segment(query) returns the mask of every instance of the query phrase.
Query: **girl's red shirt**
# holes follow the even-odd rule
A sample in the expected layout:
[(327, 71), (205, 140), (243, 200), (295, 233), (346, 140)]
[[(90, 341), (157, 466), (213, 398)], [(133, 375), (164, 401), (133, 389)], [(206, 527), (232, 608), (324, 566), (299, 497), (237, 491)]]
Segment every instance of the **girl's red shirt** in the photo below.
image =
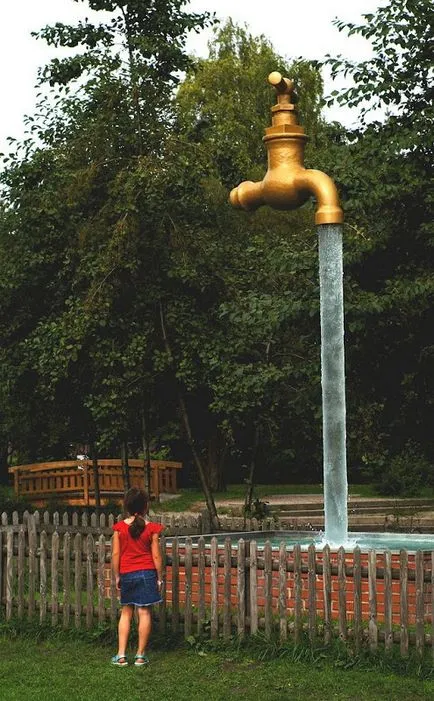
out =
[(160, 524), (151, 522), (147, 522), (143, 531), (137, 539), (133, 539), (129, 532), (129, 525), (124, 521), (120, 521), (113, 526), (113, 531), (119, 532), (120, 546), (120, 574), (123, 574), (140, 570), (145, 570), (156, 569), (152, 556), (151, 547), (151, 539), (153, 534), (159, 534), (165, 528)]

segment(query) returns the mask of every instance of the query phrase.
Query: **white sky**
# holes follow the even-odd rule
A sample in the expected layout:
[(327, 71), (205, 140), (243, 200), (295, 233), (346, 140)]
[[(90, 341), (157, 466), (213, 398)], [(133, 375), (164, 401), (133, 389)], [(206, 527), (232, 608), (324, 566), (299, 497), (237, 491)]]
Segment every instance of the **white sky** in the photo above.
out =
[[(214, 10), (221, 19), (230, 16), (238, 23), (246, 23), (253, 34), (264, 34), (272, 43), (277, 52), (287, 57), (321, 58), (327, 53), (336, 54), (341, 53), (349, 58), (360, 59), (369, 55), (369, 44), (360, 37), (347, 38), (331, 24), (334, 18), (358, 22), (362, 13), (372, 12), (385, 0), (303, 0), (299, 3), (288, 0), (274, 0), (257, 2), (253, 0), (191, 0), (190, 9), (194, 11)], [(36, 97), (35, 85), (37, 70), (60, 52), (31, 37), (30, 33), (55, 22), (74, 23), (77, 19), (92, 15), (86, 8), (88, 3), (69, 0), (15, 0), (7, 3), (3, 0), (2, 19), (0, 26), (0, 93), (3, 99), (0, 114), (0, 151), (9, 151), (6, 136), (23, 137), (23, 115), (33, 113)], [(193, 35), (188, 45), (189, 51), (206, 57), (209, 34), (204, 33), (199, 36)], [(346, 110), (335, 108), (327, 113), (327, 117), (349, 124), (358, 117)], [(102, 18), (102, 13), (95, 13), (96, 17)], [(330, 89), (330, 84), (326, 82), (326, 89)]]

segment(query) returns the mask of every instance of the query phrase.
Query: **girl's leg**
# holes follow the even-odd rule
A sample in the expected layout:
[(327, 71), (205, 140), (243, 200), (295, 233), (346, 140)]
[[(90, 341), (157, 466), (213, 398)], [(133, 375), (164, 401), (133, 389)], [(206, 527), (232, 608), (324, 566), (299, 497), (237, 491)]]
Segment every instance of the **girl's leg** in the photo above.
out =
[(120, 657), (124, 657), (126, 653), (126, 649), (130, 630), (131, 620), (134, 608), (133, 606), (129, 605), (123, 605), (118, 625), (118, 633), (119, 643), (118, 654)]
[(144, 655), (147, 646), (151, 631), (152, 626), (151, 611), (151, 607), (138, 607), (138, 644), (137, 655)]

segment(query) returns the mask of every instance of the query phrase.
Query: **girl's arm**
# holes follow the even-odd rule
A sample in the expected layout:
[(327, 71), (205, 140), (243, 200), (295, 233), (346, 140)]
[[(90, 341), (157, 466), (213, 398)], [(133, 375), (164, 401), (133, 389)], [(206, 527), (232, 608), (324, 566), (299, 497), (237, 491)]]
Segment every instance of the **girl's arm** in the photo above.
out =
[(116, 586), (119, 590), (120, 586), (120, 577), (119, 573), (120, 559), (120, 540), (118, 531), (114, 531), (112, 541), (112, 553), (111, 558), (113, 575), (114, 575), (116, 582)]
[(163, 586), (163, 567), (161, 550), (159, 538), (159, 534), (155, 533), (151, 537), (151, 552), (155, 568), (157, 572), (157, 577), (158, 581), (159, 589)]

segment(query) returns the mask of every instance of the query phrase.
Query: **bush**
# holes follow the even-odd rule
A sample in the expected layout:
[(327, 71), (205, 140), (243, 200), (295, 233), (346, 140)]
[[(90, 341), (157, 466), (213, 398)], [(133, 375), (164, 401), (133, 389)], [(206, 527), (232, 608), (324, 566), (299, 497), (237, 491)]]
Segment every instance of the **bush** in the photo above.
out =
[(379, 493), (384, 496), (392, 496), (409, 497), (416, 496), (421, 493), (422, 487), (432, 484), (432, 475), (433, 467), (422, 453), (419, 446), (409, 442), (400, 453), (391, 458), (390, 462), (383, 471), (377, 486)]
[(26, 510), (30, 511), (34, 510), (30, 502), (23, 497), (17, 497), (14, 492), (13, 488), (8, 486), (0, 485), (0, 513), (4, 512), (11, 513), (15, 510), (21, 514)]

